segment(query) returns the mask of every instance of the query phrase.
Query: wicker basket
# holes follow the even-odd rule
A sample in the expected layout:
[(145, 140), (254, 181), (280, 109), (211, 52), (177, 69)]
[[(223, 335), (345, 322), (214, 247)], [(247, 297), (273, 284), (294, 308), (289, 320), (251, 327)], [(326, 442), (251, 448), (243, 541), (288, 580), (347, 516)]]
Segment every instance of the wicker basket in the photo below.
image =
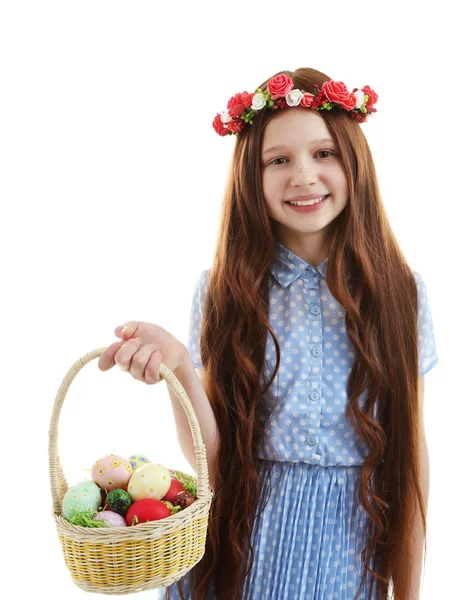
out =
[[(101, 355), (107, 347), (103, 347), (84, 355), (68, 371), (58, 391), (53, 409), (49, 433), (49, 458), (53, 513), (66, 564), (76, 585), (86, 591), (107, 594), (122, 595), (167, 586), (178, 580), (202, 559), (205, 551), (209, 511), (214, 492), (208, 483), (208, 472), (205, 448), (196, 416), (190, 401), (183, 387), (170, 369), (162, 363), (159, 371), (179, 400), (186, 413), (193, 437), (196, 456), (197, 488), (198, 499), (190, 506), (175, 514), (160, 520), (122, 528), (90, 528), (70, 524), (62, 515), (62, 501), (68, 486), (60, 462), (57, 445), (59, 416), (64, 399), (71, 383), (83, 366)], [(175, 470), (169, 469), (172, 475)]]

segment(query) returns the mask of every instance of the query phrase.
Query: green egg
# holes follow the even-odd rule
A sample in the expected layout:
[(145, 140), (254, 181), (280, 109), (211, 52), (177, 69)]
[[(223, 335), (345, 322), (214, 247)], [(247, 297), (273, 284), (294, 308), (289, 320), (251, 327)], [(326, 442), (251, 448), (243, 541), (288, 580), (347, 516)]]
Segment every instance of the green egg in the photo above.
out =
[(114, 489), (109, 492), (107, 496), (106, 501), (111, 510), (112, 511), (124, 517), (132, 503), (131, 497), (125, 490), (121, 489)]
[(69, 519), (77, 513), (84, 512), (88, 512), (92, 514), (98, 510), (101, 504), (101, 493), (100, 489), (94, 481), (83, 481), (69, 488), (64, 496), (62, 504), (62, 513), (65, 518)]

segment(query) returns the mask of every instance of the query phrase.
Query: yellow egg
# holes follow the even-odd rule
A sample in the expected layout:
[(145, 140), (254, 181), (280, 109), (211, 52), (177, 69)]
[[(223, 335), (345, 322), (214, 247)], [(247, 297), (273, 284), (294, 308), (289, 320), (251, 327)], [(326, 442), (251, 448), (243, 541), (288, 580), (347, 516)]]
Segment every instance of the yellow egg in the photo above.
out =
[(129, 481), (127, 490), (133, 502), (147, 498), (152, 498), (158, 500), (165, 496), (171, 485), (171, 476), (169, 470), (162, 465), (150, 463), (151, 464), (145, 464), (133, 473)]

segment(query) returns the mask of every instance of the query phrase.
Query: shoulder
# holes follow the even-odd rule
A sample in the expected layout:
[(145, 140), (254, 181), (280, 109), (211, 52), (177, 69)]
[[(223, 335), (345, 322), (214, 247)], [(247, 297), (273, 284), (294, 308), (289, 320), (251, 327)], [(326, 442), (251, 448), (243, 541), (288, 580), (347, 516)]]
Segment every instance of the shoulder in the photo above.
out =
[(209, 277), (210, 269), (206, 269), (202, 271), (199, 279), (199, 283), (201, 290), (206, 289)]
[(418, 293), (418, 297), (419, 309), (424, 306), (428, 306), (428, 302), (429, 302), (427, 286), (425, 279), (419, 271), (412, 269), (415, 279)]
[(195, 286), (197, 290), (198, 290), (202, 289), (205, 285), (208, 279), (210, 269), (206, 269), (202, 271), (201, 272), (197, 279)]
[(204, 269), (200, 274), (195, 284), (194, 297), (199, 304), (203, 304), (207, 290), (208, 278), (210, 269)]
[(421, 273), (414, 269), (412, 269), (416, 283), (418, 295), (418, 299), (419, 305), (423, 304), (423, 303), (427, 298), (427, 291), (426, 284), (424, 278), (421, 274)]
[(424, 281), (421, 274), (416, 270), (415, 269), (411, 269), (412, 271), (417, 284), (418, 288), (422, 286), (424, 283)]

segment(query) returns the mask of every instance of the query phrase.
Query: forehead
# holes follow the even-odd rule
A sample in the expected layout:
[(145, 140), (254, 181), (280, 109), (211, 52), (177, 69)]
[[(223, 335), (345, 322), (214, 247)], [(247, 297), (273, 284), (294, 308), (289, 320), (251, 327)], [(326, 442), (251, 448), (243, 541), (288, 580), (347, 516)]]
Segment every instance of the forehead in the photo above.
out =
[(272, 146), (281, 146), (293, 144), (300, 145), (309, 145), (318, 141), (329, 140), (333, 142), (332, 136), (325, 122), (320, 115), (308, 108), (300, 107), (292, 107), (284, 110), (271, 119), (270, 119), (265, 128), (262, 143), (262, 153), (267, 152)]

